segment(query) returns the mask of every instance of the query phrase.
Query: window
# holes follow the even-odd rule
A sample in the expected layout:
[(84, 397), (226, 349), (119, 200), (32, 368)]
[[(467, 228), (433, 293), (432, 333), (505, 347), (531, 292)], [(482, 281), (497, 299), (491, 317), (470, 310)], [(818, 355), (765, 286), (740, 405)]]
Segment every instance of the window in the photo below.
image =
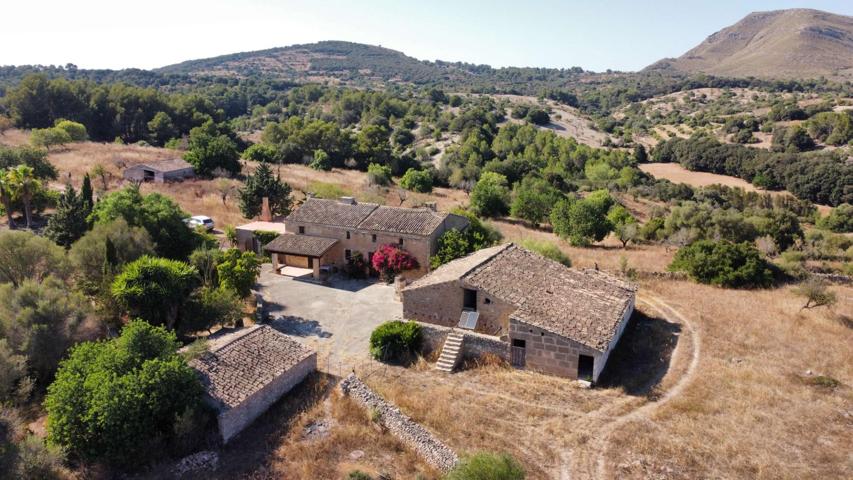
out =
[(347, 231), (346, 234), (346, 239), (350, 239), (351, 238), (351, 234), (350, 231)]
[(377, 236), (376, 234), (372, 234), (372, 242), (374, 242), (374, 244), (377, 240)]
[(299, 234), (304, 234), (305, 232), (305, 227), (303, 226), (299, 226), (298, 229)]
[(352, 254), (351, 250), (347, 249), (345, 251), (345, 259), (350, 261)]
[(404, 242), (404, 240), (402, 237), (398, 239), (398, 244), (401, 246), (403, 246)]
[(484, 301), (485, 304), (491, 304), (491, 302), (490, 298), (485, 298)]

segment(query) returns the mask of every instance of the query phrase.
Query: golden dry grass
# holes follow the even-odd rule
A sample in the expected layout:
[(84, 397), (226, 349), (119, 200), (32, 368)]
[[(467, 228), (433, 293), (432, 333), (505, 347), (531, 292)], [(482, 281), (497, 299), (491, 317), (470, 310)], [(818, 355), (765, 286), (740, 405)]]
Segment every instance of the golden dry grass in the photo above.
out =
[[(645, 288), (665, 298), (696, 323), (701, 333), (702, 353), (697, 375), (679, 396), (657, 410), (650, 420), (633, 421), (614, 434), (608, 460), (616, 467), (614, 475), (619, 477), (644, 478), (655, 476), (676, 478), (850, 478), (853, 472), (849, 451), (853, 440), (853, 422), (850, 411), (853, 402), (853, 336), (849, 323), (853, 310), (853, 288), (835, 286), (840, 301), (833, 311), (818, 309), (801, 312), (802, 299), (795, 296), (790, 288), (755, 291), (725, 290), (686, 282), (658, 281), (645, 284)], [(820, 375), (830, 376), (842, 383), (835, 389), (811, 386), (808, 379)]]

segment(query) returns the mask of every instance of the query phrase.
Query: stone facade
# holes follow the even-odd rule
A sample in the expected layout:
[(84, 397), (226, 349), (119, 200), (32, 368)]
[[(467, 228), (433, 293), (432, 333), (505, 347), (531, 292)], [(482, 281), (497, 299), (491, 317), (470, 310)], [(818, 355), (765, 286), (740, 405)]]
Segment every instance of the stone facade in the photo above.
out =
[(216, 410), (219, 430), (222, 441), (226, 443), (262, 414), (281, 397), (316, 369), (317, 353), (267, 325), (259, 325), (210, 339), (210, 350), (189, 363), (198, 372), (206, 391), (206, 400)]
[[(507, 362), (511, 361), (509, 343), (498, 337), (470, 331), (455, 330), (463, 334), (462, 351), (462, 359), (477, 359), (486, 354), (494, 355)], [(455, 329), (427, 323), (417, 322), (421, 327), (423, 339), (422, 351), (427, 355), (442, 348), (448, 334)]]
[[(597, 380), (633, 312), (636, 286), (603, 272), (571, 269), (514, 245), (508, 244), (479, 251), (451, 262), (400, 290), (405, 318), (436, 325), (444, 328), (457, 326), (463, 310), (475, 309), (479, 314), (476, 330), (503, 339), (503, 347), (497, 350), (514, 365), (568, 378), (582, 377), (593, 382)], [(474, 335), (467, 330), (462, 352), (470, 356), (478, 349), (467, 338)], [(439, 348), (433, 332), (428, 332), (428, 348)]]
[(248, 426), (284, 395), (317, 369), (317, 354), (313, 353), (246, 399), (238, 407), (226, 410), (217, 416), (219, 430), (222, 441), (226, 443)]

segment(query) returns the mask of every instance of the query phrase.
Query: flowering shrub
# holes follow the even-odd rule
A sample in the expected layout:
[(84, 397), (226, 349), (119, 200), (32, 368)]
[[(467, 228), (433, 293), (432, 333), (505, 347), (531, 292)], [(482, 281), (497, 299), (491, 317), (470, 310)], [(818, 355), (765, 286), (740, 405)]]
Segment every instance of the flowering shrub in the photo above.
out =
[(389, 282), (398, 274), (403, 271), (414, 269), (419, 267), (417, 260), (407, 251), (392, 244), (382, 245), (373, 255), (372, 260), (372, 266), (376, 271), (380, 272), (385, 280)]

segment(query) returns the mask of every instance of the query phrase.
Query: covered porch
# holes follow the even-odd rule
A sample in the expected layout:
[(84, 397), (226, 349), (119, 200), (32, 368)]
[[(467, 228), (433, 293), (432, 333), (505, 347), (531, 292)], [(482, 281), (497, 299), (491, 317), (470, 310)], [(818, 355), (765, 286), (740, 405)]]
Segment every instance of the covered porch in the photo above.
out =
[(302, 277), (309, 276), (318, 281), (323, 280), (326, 273), (326, 257), (337, 243), (337, 239), (313, 236), (290, 234), (285, 233), (279, 236), (263, 248), (271, 255), (273, 270), (277, 274), (295, 277)]

